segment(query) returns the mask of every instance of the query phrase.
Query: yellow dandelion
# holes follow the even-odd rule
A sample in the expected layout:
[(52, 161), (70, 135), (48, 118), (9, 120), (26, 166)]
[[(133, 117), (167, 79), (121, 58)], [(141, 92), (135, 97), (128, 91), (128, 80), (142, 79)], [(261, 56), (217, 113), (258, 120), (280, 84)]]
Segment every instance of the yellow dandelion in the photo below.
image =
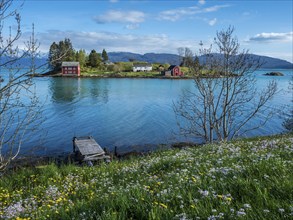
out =
[(194, 209), (195, 207), (196, 206), (192, 204), (192, 205), (189, 206)]
[(192, 180), (195, 184), (196, 182), (197, 181), (195, 177), (192, 177)]
[(223, 195), (217, 195), (218, 198), (221, 199), (223, 198)]
[(168, 208), (168, 206), (162, 203), (160, 203), (160, 206), (166, 209)]

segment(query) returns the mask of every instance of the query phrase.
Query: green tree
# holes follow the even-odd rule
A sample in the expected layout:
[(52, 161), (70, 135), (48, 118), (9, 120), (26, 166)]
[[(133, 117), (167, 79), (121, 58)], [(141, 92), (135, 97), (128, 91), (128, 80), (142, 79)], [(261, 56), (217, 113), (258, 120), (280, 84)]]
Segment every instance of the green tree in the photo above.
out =
[(54, 41), (50, 47), (49, 54), (49, 67), (54, 70), (56, 70), (60, 69), (62, 61), (75, 61), (75, 52), (74, 50), (71, 42), (70, 39), (66, 38), (65, 39), (64, 41), (60, 41), (57, 45)]
[(52, 69), (57, 69), (59, 64), (60, 64), (60, 60), (58, 59), (59, 57), (59, 47), (57, 43), (53, 42), (50, 47), (49, 52), (48, 58), (49, 62), (49, 68)]
[(75, 61), (75, 51), (73, 47), (70, 39), (69, 38), (65, 38), (63, 47), (61, 51), (61, 54), (65, 54), (64, 57), (63, 61)]
[(102, 54), (102, 58), (104, 63), (105, 62), (109, 60), (108, 55), (105, 49), (103, 49)]
[(82, 68), (85, 67), (87, 60), (87, 56), (85, 50), (81, 49), (80, 50), (76, 52), (76, 62), (77, 60), (80, 64), (81, 69)]
[(98, 54), (94, 49), (90, 52), (89, 57), (89, 58), (88, 62), (89, 66), (94, 67), (95, 67), (95, 68), (100, 66), (102, 61), (100, 54)]

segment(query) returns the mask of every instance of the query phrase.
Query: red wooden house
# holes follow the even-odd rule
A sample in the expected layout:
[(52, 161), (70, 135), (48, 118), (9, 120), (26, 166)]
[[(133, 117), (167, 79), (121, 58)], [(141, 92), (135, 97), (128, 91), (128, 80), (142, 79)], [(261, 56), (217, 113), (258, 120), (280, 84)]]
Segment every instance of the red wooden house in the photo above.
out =
[(176, 65), (172, 65), (167, 69), (169, 70), (165, 71), (165, 76), (182, 76), (183, 74), (183, 72), (181, 72), (180, 67)]
[(65, 76), (80, 76), (80, 67), (79, 62), (62, 62), (61, 69), (62, 67), (62, 75)]

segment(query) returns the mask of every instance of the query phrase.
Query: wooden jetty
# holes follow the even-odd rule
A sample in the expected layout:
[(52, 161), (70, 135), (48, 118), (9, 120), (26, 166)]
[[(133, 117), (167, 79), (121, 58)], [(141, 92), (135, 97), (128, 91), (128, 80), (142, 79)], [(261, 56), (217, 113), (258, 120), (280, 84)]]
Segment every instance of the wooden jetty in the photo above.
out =
[(95, 141), (93, 137), (89, 136), (84, 136), (86, 137), (74, 137), (73, 140), (73, 151), (75, 155), (76, 160), (80, 162), (86, 162), (90, 165), (92, 165), (92, 161), (96, 161), (103, 160), (107, 162), (111, 161), (110, 160), (110, 156), (106, 155), (105, 151), (103, 150), (99, 144)]

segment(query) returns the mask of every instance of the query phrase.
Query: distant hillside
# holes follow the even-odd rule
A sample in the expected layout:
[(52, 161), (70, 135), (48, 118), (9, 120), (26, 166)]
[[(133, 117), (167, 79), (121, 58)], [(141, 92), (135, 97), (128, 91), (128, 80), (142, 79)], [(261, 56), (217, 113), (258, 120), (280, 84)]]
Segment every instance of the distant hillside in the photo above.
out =
[[(181, 58), (179, 55), (163, 53), (164, 54), (148, 53), (147, 53), (143, 55), (134, 53), (124, 52), (109, 52), (108, 54), (110, 61), (115, 62), (116, 62), (139, 61), (153, 63), (168, 63), (173, 65), (177, 65), (180, 64)], [(293, 68), (293, 64), (287, 61), (275, 58), (264, 56), (262, 56), (251, 54), (252, 57), (256, 59), (260, 58), (259, 59), (264, 62), (263, 69), (291, 69)], [(200, 60), (202, 60), (201, 57)]]
[(173, 54), (161, 54), (151, 53), (147, 53), (143, 55), (134, 53), (124, 52), (109, 52), (108, 55), (110, 61), (115, 62), (122, 62), (135, 61), (139, 61), (153, 63), (164, 63), (175, 64), (179, 64), (181, 59), (180, 56)]
[[(27, 58), (23, 58), (18, 60), (12, 65), (15, 67), (26, 68), (30, 67), (31, 63), (31, 59)], [(46, 66), (47, 62), (48, 59), (44, 57), (40, 58), (37, 58), (35, 59), (35, 63), (36, 67), (42, 66), (45, 65), (44, 67), (48, 67)], [(8, 57), (1, 57), (0, 61), (0, 65), (4, 64), (9, 60)]]
[(110, 61), (113, 62), (122, 62), (135, 61), (139, 61), (153, 63), (160, 63), (179, 64), (181, 59), (179, 55), (171, 54), (165, 54), (167, 53), (161, 54), (151, 53), (147, 53), (143, 55), (134, 53), (124, 52), (109, 52), (108, 55)]
[(261, 58), (259, 59), (264, 62), (264, 65), (261, 67), (264, 69), (293, 69), (293, 63), (288, 62), (288, 61), (276, 58), (269, 57), (265, 56), (262, 56), (251, 54), (251, 56), (257, 59), (257, 58)]
[[(182, 60), (180, 56), (175, 54), (171, 54), (163, 53), (159, 54), (155, 53), (147, 53), (143, 55), (134, 53), (126, 52), (109, 52), (108, 55), (110, 62), (119, 62), (138, 61), (152, 63), (163, 63), (161, 64), (167, 63), (171, 65), (176, 65), (180, 64), (181, 60)], [(293, 64), (287, 61), (275, 58), (270, 57), (251, 54), (252, 58), (259, 59), (264, 62), (263, 69), (293, 69)], [(17, 62), (17, 66), (25, 68), (30, 66), (31, 62), (28, 58), (24, 58)], [(42, 57), (44, 58), (39, 58), (35, 60), (36, 67), (37, 66), (43, 65), (47, 63), (47, 57)], [(1, 57), (0, 61), (0, 65), (6, 62), (8, 58)], [(203, 60), (203, 57), (200, 57), (200, 61)], [(213, 54), (216, 55), (218, 54)]]

